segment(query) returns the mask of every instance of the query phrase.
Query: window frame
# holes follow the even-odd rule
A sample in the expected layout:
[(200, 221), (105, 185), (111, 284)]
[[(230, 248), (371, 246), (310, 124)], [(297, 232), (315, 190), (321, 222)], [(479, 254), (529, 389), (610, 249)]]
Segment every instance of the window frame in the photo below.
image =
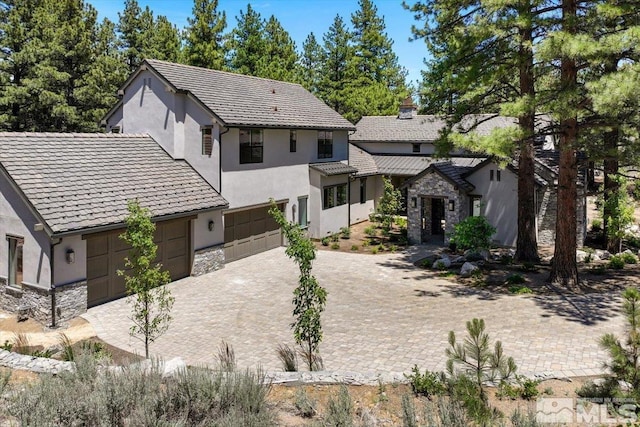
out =
[(317, 155), (318, 159), (328, 159), (333, 158), (333, 131), (329, 130), (319, 130), (317, 136)]
[[(298, 199), (298, 225), (303, 228), (307, 228), (309, 223), (308, 218), (308, 200), (309, 196), (299, 196)], [(303, 218), (304, 216), (304, 221), (302, 222)], [(304, 210), (303, 208), (304, 205)]]
[(421, 144), (419, 143), (412, 143), (412, 152), (415, 153), (420, 153), (421, 151)]
[(323, 210), (330, 209), (334, 207), (342, 206), (348, 204), (348, 184), (344, 183), (330, 185), (323, 187), (323, 201), (322, 199)]
[(492, 169), (490, 169), (489, 179), (490, 181), (494, 181), (494, 170)]
[[(471, 201), (470, 206), (470, 216), (482, 216), (482, 196), (477, 196), (474, 195), (470, 196)], [(477, 202), (478, 203), (477, 208), (477, 214), (475, 213), (476, 203)]]
[(293, 153), (297, 152), (297, 131), (295, 130), (290, 130), (289, 143), (289, 149), (291, 153)]
[[(213, 126), (201, 126), (201, 155), (211, 157), (213, 152)], [(208, 136), (208, 143), (206, 140)], [(208, 145), (208, 151), (207, 148), (207, 143)]]
[(500, 170), (496, 170), (496, 181), (499, 182), (501, 181), (501, 172)]
[(364, 178), (360, 178), (360, 203), (362, 204), (366, 203), (367, 197), (367, 179), (366, 177)]
[[(264, 163), (264, 134), (263, 129), (249, 128), (239, 130), (239, 164), (249, 164)], [(249, 140), (244, 142), (242, 140), (242, 134), (247, 132), (249, 136)], [(254, 141), (254, 134), (259, 134), (259, 141)], [(259, 151), (259, 156), (255, 155)]]
[(8, 256), (7, 285), (9, 286), (21, 288), (24, 280), (24, 237), (12, 235), (6, 235), (6, 237), (8, 248)]

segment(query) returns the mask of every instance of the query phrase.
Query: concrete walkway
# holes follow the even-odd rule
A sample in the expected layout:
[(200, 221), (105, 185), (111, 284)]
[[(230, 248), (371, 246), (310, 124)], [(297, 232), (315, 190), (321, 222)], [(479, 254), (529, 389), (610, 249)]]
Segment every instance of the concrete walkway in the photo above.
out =
[[(597, 341), (605, 332), (622, 333), (624, 324), (619, 312), (621, 300), (618, 294), (596, 294), (578, 297), (497, 295), (481, 289), (474, 289), (443, 280), (429, 278), (425, 271), (414, 267), (411, 262), (422, 254), (414, 253), (367, 255), (320, 251), (312, 271), (328, 292), (327, 308), (322, 317), (324, 336), (320, 349), (327, 370), (368, 373), (375, 372), (408, 372), (414, 364), (433, 370), (444, 370), (448, 331), (455, 330), (460, 340), (464, 337), (465, 322), (474, 317), (483, 318), (492, 339), (502, 340), (505, 353), (514, 357), (521, 374), (547, 373), (558, 376), (578, 376), (599, 374), (606, 355), (598, 348)], [(278, 371), (282, 369), (275, 352), (277, 344), (293, 342), (291, 330), (292, 292), (297, 282), (297, 269), (280, 248), (229, 264), (222, 270), (199, 277), (186, 278), (169, 285), (175, 298), (171, 328), (151, 346), (152, 353), (166, 359), (180, 356), (189, 364), (215, 364), (218, 344), (223, 340), (232, 343), (239, 367), (261, 366), (268, 371)], [(123, 349), (143, 354), (143, 345), (128, 335), (130, 308), (125, 298), (90, 309), (83, 317), (91, 322), (100, 338)]]

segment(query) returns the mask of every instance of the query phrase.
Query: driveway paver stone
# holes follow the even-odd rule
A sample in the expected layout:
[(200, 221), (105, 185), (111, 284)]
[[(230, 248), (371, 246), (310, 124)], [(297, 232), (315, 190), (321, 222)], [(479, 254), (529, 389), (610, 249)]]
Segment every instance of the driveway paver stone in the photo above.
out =
[[(514, 357), (520, 374), (544, 374), (562, 377), (600, 374), (606, 356), (596, 342), (605, 333), (623, 334), (624, 321), (620, 313), (621, 299), (617, 292), (576, 296), (499, 295), (486, 290), (469, 288), (449, 281), (427, 277), (426, 272), (413, 266), (412, 262), (429, 249), (418, 247), (407, 253), (368, 255), (319, 251), (312, 272), (329, 293), (326, 309), (322, 316), (324, 337), (320, 350), (326, 369), (332, 371), (371, 373), (378, 372), (408, 372), (415, 363), (423, 369), (441, 370), (445, 368), (448, 331), (454, 330), (460, 340), (465, 336), (465, 322), (475, 317), (484, 319), (491, 338), (501, 340), (506, 354)], [(181, 356), (189, 365), (215, 364), (219, 343), (224, 340), (233, 346), (239, 368), (261, 366), (267, 371), (280, 371), (282, 367), (274, 351), (279, 343), (293, 343), (291, 328), (292, 292), (297, 284), (297, 267), (284, 255), (284, 248), (280, 248), (227, 264), (223, 269), (203, 276), (186, 278), (169, 285), (176, 300), (172, 311), (173, 321), (168, 331), (150, 346), (152, 354), (167, 359)], [(129, 336), (130, 308), (126, 298), (92, 308), (83, 316), (93, 325), (99, 337), (109, 343), (126, 350), (143, 354), (142, 342)]]

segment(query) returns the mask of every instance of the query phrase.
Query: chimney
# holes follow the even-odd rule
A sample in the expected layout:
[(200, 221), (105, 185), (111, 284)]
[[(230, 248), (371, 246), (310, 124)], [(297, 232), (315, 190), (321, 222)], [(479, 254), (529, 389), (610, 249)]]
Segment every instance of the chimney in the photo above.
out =
[(399, 107), (399, 112), (398, 119), (404, 120), (407, 119), (411, 119), (416, 116), (417, 112), (417, 106), (414, 104), (411, 96), (408, 96)]

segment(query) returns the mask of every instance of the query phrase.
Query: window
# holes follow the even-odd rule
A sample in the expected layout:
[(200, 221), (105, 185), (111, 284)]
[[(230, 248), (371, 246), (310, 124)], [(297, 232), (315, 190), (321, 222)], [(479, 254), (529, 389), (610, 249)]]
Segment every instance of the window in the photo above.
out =
[(297, 150), (297, 134), (296, 130), (290, 130), (290, 152), (296, 152)]
[(490, 181), (493, 181), (494, 179), (494, 171), (492, 168), (490, 171)]
[(502, 171), (498, 170), (496, 172), (496, 181), (501, 181), (501, 172)]
[(19, 237), (11, 237), (7, 236), (8, 246), (8, 264), (9, 268), (8, 275), (8, 285), (21, 286), (23, 279), (23, 249), (24, 239)]
[(151, 89), (151, 77), (147, 78), (144, 78), (143, 81), (144, 90), (146, 91), (150, 91)]
[(415, 153), (420, 153), (421, 149), (421, 144), (417, 143), (413, 143), (415, 144), (412, 144), (412, 152)]
[(326, 209), (346, 204), (347, 202), (347, 184), (338, 184), (340, 185), (329, 186), (324, 188), (323, 195), (323, 209)]
[(263, 131), (260, 129), (240, 129), (240, 164), (251, 163), (263, 163)]
[(302, 227), (307, 227), (308, 223), (307, 210), (308, 196), (298, 197), (298, 207), (299, 211), (298, 220), (298, 224)]
[(318, 131), (318, 158), (333, 158), (333, 140), (332, 131)]
[(471, 196), (471, 213), (470, 211), (471, 216), (480, 216), (481, 214), (481, 197), (479, 196)]
[(366, 178), (361, 178), (360, 181), (360, 203), (365, 203), (366, 201)]
[(495, 180), (497, 181), (501, 181), (501, 171), (499, 170), (490, 170), (490, 181), (493, 181), (494, 179), (494, 171), (495, 173)]
[(212, 128), (208, 126), (206, 127), (202, 127), (201, 131), (202, 133), (202, 155), (211, 156), (212, 154), (212, 148), (213, 144), (212, 139)]
[(112, 126), (110, 132), (115, 134), (119, 134), (121, 131), (121, 130), (120, 126)]

